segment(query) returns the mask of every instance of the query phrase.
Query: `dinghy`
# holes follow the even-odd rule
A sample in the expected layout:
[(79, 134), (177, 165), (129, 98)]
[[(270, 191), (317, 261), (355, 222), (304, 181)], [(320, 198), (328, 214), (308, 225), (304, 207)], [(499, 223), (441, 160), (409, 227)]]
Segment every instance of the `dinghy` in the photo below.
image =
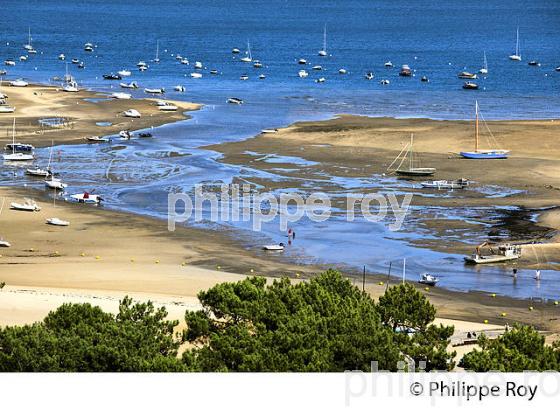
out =
[(123, 114), (125, 117), (136, 118), (140, 118), (141, 116), (141, 115), (137, 110), (133, 109), (131, 109), (124, 111)]
[(462, 178), (457, 180), (445, 180), (425, 181), (420, 183), (423, 188), (431, 188), (440, 190), (441, 189), (462, 189), (468, 186), (469, 182), (466, 178)]
[(132, 98), (132, 95), (128, 93), (120, 92), (115, 92), (110, 95), (111, 98), (118, 99), (125, 99), (127, 100)]
[(120, 87), (122, 88), (131, 89), (136, 89), (138, 88), (138, 84), (137, 83), (133, 81), (133, 82), (126, 84), (128, 83), (120, 83)]
[(35, 168), (30, 168), (26, 169), (25, 173), (28, 175), (32, 176), (43, 177), (48, 177), (51, 173), (49, 169), (42, 169), (37, 167)]
[(32, 212), (36, 212), (41, 210), (41, 207), (38, 206), (35, 201), (28, 198), (25, 198), (25, 202), (23, 203), (12, 202), (10, 205), (10, 209), (14, 210)]
[(197, 79), (202, 78), (202, 74), (200, 73), (194, 72), (190, 74), (191, 78)]
[(119, 71), (116, 73), (122, 77), (127, 77), (132, 75), (131, 71), (124, 69)]
[(96, 142), (94, 143), (103, 142), (110, 142), (110, 139), (107, 137), (93, 136), (89, 136), (91, 137), (86, 137), (86, 140), (89, 142)]
[(51, 218), (50, 218), (46, 219), (46, 223), (50, 225), (59, 226), (69, 226), (71, 222), (63, 220), (55, 217)]
[(282, 243), (277, 244), (279, 245), (267, 245), (263, 246), (263, 250), (268, 251), (283, 251), (284, 249), (284, 244)]
[(4, 240), (1, 237), (0, 240), (0, 247), (10, 247), (11, 245), (8, 241)]
[(51, 175), (51, 177), (45, 180), (45, 186), (52, 189), (59, 190), (64, 190), (68, 186), (67, 184), (62, 182), (62, 180)]
[(165, 89), (163, 88), (145, 88), (144, 91), (145, 93), (152, 94), (163, 94), (165, 93)]
[(234, 97), (232, 97), (227, 99), (227, 102), (233, 104), (242, 104), (245, 102), (242, 99)]

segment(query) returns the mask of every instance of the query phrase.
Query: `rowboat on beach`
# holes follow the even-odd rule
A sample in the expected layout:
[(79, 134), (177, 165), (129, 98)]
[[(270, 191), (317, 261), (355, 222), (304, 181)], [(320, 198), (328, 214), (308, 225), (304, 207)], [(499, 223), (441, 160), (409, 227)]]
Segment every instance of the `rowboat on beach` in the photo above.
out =
[[(411, 133), (410, 142), (406, 144), (399, 154), (389, 166), (387, 170), (402, 176), (429, 176), (435, 174), (436, 168), (418, 167), (415, 166), (415, 162), (419, 161), (415, 157), (413, 149), (414, 139), (413, 133), (412, 135)], [(400, 160), (400, 161), (395, 169), (394, 165)]]
[(35, 201), (31, 199), (27, 198), (26, 197), (24, 203), (22, 203), (12, 202), (10, 205), (10, 209), (14, 210), (32, 212), (37, 212), (41, 210), (41, 207), (37, 205)]
[(462, 189), (468, 186), (469, 182), (466, 178), (463, 178), (455, 180), (441, 180), (427, 181), (421, 182), (422, 188), (431, 188), (440, 190), (441, 189)]
[(129, 109), (125, 111), (124, 110), (123, 114), (125, 117), (136, 118), (140, 118), (141, 116), (141, 115), (137, 110), (133, 109)]
[(94, 143), (101, 142), (110, 142), (110, 139), (107, 137), (93, 136), (89, 136), (91, 137), (86, 137), (86, 140), (89, 142), (96, 142)]
[(59, 226), (69, 226), (71, 222), (63, 220), (55, 217), (51, 218), (50, 218), (46, 219), (46, 223), (50, 225)]

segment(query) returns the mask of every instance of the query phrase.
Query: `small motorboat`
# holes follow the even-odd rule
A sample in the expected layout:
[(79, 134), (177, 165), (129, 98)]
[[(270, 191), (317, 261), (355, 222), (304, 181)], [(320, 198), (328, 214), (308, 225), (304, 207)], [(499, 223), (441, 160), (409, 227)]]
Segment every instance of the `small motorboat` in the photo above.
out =
[(84, 46), (84, 51), (89, 52), (93, 52), (94, 48), (93, 44), (91, 43), (86, 43)]
[(86, 137), (86, 140), (89, 142), (97, 143), (106, 142), (110, 142), (110, 140), (108, 137), (94, 136), (89, 136), (91, 137)]
[(283, 251), (284, 249), (285, 248), (283, 243), (279, 243), (278, 245), (264, 245), (262, 249), (266, 251)]
[(158, 109), (161, 111), (168, 112), (178, 111), (178, 107), (177, 106), (170, 103), (166, 103), (163, 105), (158, 105)]
[(387, 68), (391, 68), (393, 67), (393, 63), (390, 61), (388, 61), (384, 63), (384, 66)]
[(270, 134), (279, 132), (278, 131), (278, 129), (263, 129), (262, 128), (261, 133), (266, 134)]
[(302, 65), (306, 65), (307, 64), (307, 60), (302, 58), (303, 59), (299, 59), (298, 62), (298, 64)]
[(123, 115), (126, 117), (135, 118), (139, 118), (141, 117), (141, 113), (134, 109), (129, 109), (125, 111), (124, 110)]
[(309, 73), (305, 70), (301, 70), (298, 73), (298, 75), (300, 78), (304, 78), (308, 77)]
[(5, 65), (8, 66), (15, 66), (16, 64), (16, 62), (12, 59), (6, 59), (4, 62)]
[(144, 61), (140, 61), (135, 65), (138, 67), (147, 67), (147, 63), (144, 62)]
[(46, 219), (46, 223), (50, 225), (59, 226), (69, 226), (70, 224), (70, 222), (54, 217), (52, 218), (50, 218)]
[(2, 238), (0, 238), (0, 247), (10, 247), (11, 245), (10, 243)]
[(70, 195), (71, 200), (72, 200), (76, 201), (80, 203), (93, 204), (99, 204), (103, 199), (101, 196), (92, 194), (87, 192), (82, 193), (84, 194), (76, 194)]
[(25, 172), (27, 175), (39, 177), (47, 177), (51, 175), (51, 171), (48, 169), (42, 169), (37, 167), (35, 168), (27, 168)]
[(112, 74), (113, 73), (109, 74), (105, 74), (103, 75), (103, 79), (108, 80), (121, 80), (122, 78), (121, 76), (117, 74)]
[(194, 72), (190, 74), (191, 78), (198, 79), (202, 78), (202, 74), (200, 73)]
[(267, 77), (263, 74), (260, 74), (258, 78), (262, 80), (266, 78)]
[(85, 67), (85, 66), (84, 62), (80, 62), (77, 66), (77, 68), (82, 69), (86, 68)]
[(341, 74), (347, 74), (347, 70), (343, 68), (342, 68), (340, 69), (339, 69), (338, 73)]
[(26, 87), (30, 84), (22, 79), (18, 79), (16, 80), (12, 81), (8, 84), (13, 87)]
[(152, 94), (163, 94), (165, 93), (165, 89), (163, 88), (145, 88), (144, 91), (145, 93)]
[(62, 182), (62, 180), (51, 175), (51, 177), (45, 180), (45, 186), (52, 189), (60, 190), (64, 190), (68, 185)]
[(245, 102), (241, 99), (236, 97), (231, 97), (227, 99), (227, 102), (231, 104), (242, 104)]
[(119, 135), (120, 139), (125, 140), (129, 140), (131, 139), (133, 135), (130, 131), (126, 130), (123, 130), (119, 132)]
[(120, 87), (122, 88), (129, 89), (136, 89), (138, 88), (138, 84), (134, 81), (127, 84), (128, 83), (120, 83)]
[(374, 78), (374, 74), (371, 72), (367, 72), (365, 76), (366, 80), (372, 80)]
[(465, 71), (461, 72), (456, 76), (461, 79), (477, 79), (477, 74), (472, 73)]
[(32, 212), (37, 212), (41, 210), (41, 207), (37, 205), (35, 201), (31, 199), (27, 198), (26, 197), (24, 203), (22, 203), (12, 202), (10, 205), (10, 209), (14, 210)]
[(212, 75), (216, 75), (218, 74), (218, 70), (214, 69), (212, 69), (211, 71), (210, 69), (210, 74)]
[(203, 65), (202, 62), (198, 61), (195, 61), (194, 65), (194, 69), (203, 69)]
[(487, 255), (482, 255), (481, 250), (484, 246), (489, 246), (488, 242), (484, 242), (484, 243), (476, 247), (476, 251), (470, 256), (463, 257), (466, 263), (477, 264), (484, 264), (502, 262), (519, 259), (521, 256), (521, 249), (518, 245), (507, 244), (499, 245), (497, 251), (493, 250), (491, 254)]
[(390, 83), (390, 81), (388, 79), (384, 79), (380, 81), (380, 84), (385, 85), (391, 84)]
[(246, 74), (244, 74), (240, 76), (240, 80), (245, 81), (249, 79), (249, 76)]
[(75, 58), (71, 60), (71, 63), (74, 64), (79, 64), (79, 59)]
[(439, 281), (439, 279), (435, 276), (427, 273), (423, 273), (425, 274), (422, 274), (418, 282), (419, 283), (430, 286), (435, 286)]
[(0, 113), (11, 113), (15, 112), (16, 108), (8, 105), (0, 105)]
[(186, 90), (186, 88), (185, 87), (181, 85), (178, 85), (174, 87), (174, 90), (178, 92), (185, 92)]
[(529, 64), (527, 65), (532, 66), (541, 66), (541, 63), (535, 60), (533, 60), (527, 63)]
[(401, 66), (401, 69), (399, 73), (399, 76), (407, 77), (411, 77), (412, 75), (412, 71), (408, 65), (406, 64), (405, 64)]
[(151, 133), (147, 132), (142, 132), (138, 134), (138, 137), (143, 138), (150, 138), (154, 136)]
[(455, 180), (442, 180), (426, 181), (420, 183), (423, 188), (444, 189), (463, 189), (469, 185), (468, 179), (463, 178)]
[(316, 65), (312, 67), (312, 70), (319, 71), (323, 70), (322, 69), (322, 66), (320, 65)]
[(19, 60), (23, 62), (23, 61), (27, 61), (28, 57), (23, 55), (19, 57)]
[(141, 66), (137, 69), (142, 72), (147, 70), (148, 68), (148, 66)]
[(185, 65), (189, 65), (189, 60), (186, 58), (182, 58), (180, 61), (181, 64)]
[(263, 66), (263, 65), (259, 60), (255, 60), (253, 64), (253, 67), (256, 68), (262, 68)]
[(560, 66), (559, 66), (555, 68), (555, 71), (560, 72)]
[(132, 75), (131, 71), (124, 69), (117, 72), (119, 73), (116, 73), (122, 77), (127, 77)]
[(132, 98), (132, 95), (128, 93), (120, 92), (115, 92), (110, 95), (111, 98), (118, 99), (123, 99), (127, 100)]
[(61, 53), (60, 55), (59, 53), (58, 59), (62, 61), (66, 60), (65, 59), (65, 55)]
[(478, 84), (477, 84), (473, 82), (465, 82), (462, 87), (463, 89), (472, 90), (477, 90), (479, 88)]
[(233, 48), (231, 52), (233, 53), (231, 54), (238, 54), (240, 53), (240, 49), (236, 48)]
[(327, 80), (323, 77), (320, 78), (315, 80), (316, 83), (323, 83)]
[(429, 82), (429, 78), (426, 76), (422, 76), (421, 78), (421, 82)]

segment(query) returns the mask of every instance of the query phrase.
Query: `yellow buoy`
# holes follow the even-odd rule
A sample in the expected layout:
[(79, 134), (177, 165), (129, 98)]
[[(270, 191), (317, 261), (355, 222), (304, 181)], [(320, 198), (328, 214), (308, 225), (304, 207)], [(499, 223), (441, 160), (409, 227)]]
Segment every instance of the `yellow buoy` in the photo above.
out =
[(296, 277), (299, 278), (300, 276), (300, 274), (298, 273), (296, 273)]
[[(254, 273), (254, 269), (250, 269), (250, 272), (253, 273)], [(296, 274), (297, 277), (299, 274)]]
[(554, 301), (554, 305), (558, 305), (560, 303), (558, 301)]
[(101, 259), (101, 257), (99, 256), (95, 256), (96, 261), (97, 260)]
[(502, 317), (506, 317), (507, 313), (506, 315), (506, 312), (502, 312), (501, 315)]
[(86, 254), (82, 252), (80, 255), (82, 257), (86, 256)]
[(493, 293), (492, 292), (491, 297), (495, 298), (497, 296), (495, 295), (497, 294)]
[(218, 270), (222, 268), (221, 267), (219, 264), (217, 267)]
[(484, 324), (488, 324), (488, 320), (486, 319), (482, 322), (484, 322)]
[(425, 291), (429, 291), (429, 287), (425, 287)]
[(132, 263), (136, 261), (134, 259), (130, 259), (131, 264)]
[(530, 312), (531, 311), (534, 309), (531, 305), (529, 308)]
[(155, 263), (158, 264), (161, 262), (159, 260), (155, 260)]
[(381, 280), (379, 283), (378, 281), (378, 285), (381, 286), (384, 284)]
[(181, 266), (185, 266), (186, 264), (186, 262), (182, 262), (181, 265)]

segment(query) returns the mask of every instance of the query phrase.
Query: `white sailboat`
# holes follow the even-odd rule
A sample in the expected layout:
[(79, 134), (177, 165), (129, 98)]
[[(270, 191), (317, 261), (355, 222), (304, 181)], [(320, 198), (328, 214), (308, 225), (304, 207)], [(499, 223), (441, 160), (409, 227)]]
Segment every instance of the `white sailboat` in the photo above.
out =
[(324, 25), (323, 42), (323, 47), (318, 53), (318, 55), (323, 57), (327, 56), (326, 37), (327, 36), (326, 29), (326, 24)]
[(28, 51), (34, 50), (32, 44), (32, 40), (30, 28), (29, 26), (28, 36), (28, 40), (27, 44), (24, 45), (24, 49)]
[(241, 58), (240, 61), (245, 62), (252, 62), (252, 56), (250, 46), (249, 40), (247, 43), (247, 49), (246, 56)]
[(64, 80), (65, 81), (62, 87), (62, 90), (66, 92), (78, 92), (79, 90), (78, 85), (74, 78), (68, 73), (68, 63), (66, 63), (66, 71), (65, 75)]
[(522, 59), (520, 54), (519, 41), (519, 27), (517, 27), (516, 38), (516, 47), (515, 54), (509, 56), (510, 60), (517, 61), (521, 61)]
[(51, 168), (52, 159), (53, 143), (52, 143), (50, 148), (48, 166), (47, 165), (47, 170), (49, 170), (50, 174), (45, 180), (45, 186), (52, 189), (59, 190), (64, 190), (68, 185), (62, 182), (62, 179), (54, 176), (54, 173)]
[(484, 53), (484, 62), (483, 69), (482, 67), (479, 71), (480, 74), (488, 74), (488, 67), (487, 60), (485, 52)]
[(156, 56), (153, 61), (154, 63), (158, 63), (160, 62), (159, 53), (159, 40), (157, 40), (156, 47)]
[(34, 159), (34, 155), (31, 153), (16, 152), (15, 135), (15, 125), (16, 121), (14, 117), (13, 123), (12, 142), (12, 153), (8, 154), (3, 154), (3, 159), (6, 161), (29, 161)]
[[(464, 151), (459, 153), (463, 158), (472, 159), (507, 159), (509, 155), (510, 150), (498, 149), (479, 149), (479, 111), (478, 100), (475, 103), (475, 142), (474, 151)], [(492, 134), (491, 135), (494, 140), (494, 144), (498, 144)]]

